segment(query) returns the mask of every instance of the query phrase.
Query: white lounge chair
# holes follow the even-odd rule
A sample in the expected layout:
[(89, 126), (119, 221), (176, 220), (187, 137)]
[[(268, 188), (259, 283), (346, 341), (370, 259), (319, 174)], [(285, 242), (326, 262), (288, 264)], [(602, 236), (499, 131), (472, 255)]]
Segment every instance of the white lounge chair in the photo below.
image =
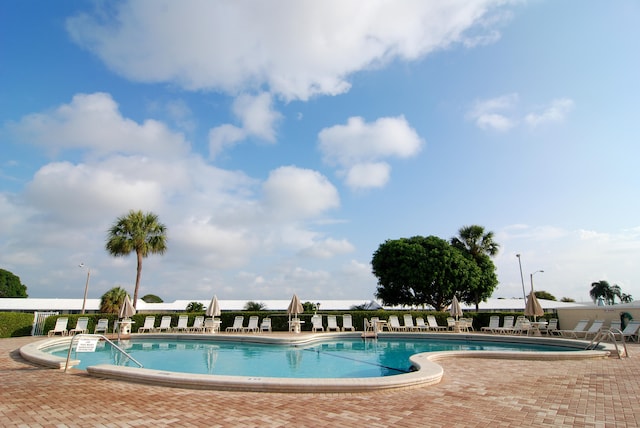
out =
[(633, 341), (640, 342), (640, 333), (639, 335), (640, 327), (640, 321), (631, 320), (625, 327), (622, 331), (621, 336), (622, 334), (622, 339), (629, 341)]
[(89, 321), (88, 317), (81, 317), (77, 319), (76, 326), (72, 329), (69, 330), (68, 334), (72, 335), (79, 334), (84, 334), (88, 333), (88, 321)]
[(404, 314), (403, 316), (404, 326), (404, 330), (408, 331), (412, 331), (416, 330), (413, 320), (413, 318), (411, 314)]
[(234, 320), (234, 322), (232, 326), (226, 328), (225, 331), (228, 332), (242, 332), (243, 330), (244, 316), (236, 316)]
[(523, 316), (519, 317), (518, 317), (514, 326), (509, 333), (518, 334), (528, 334), (531, 329), (531, 325), (530, 320)]
[(556, 330), (557, 330), (558, 320), (557, 318), (553, 318), (548, 321), (547, 325), (539, 327), (541, 333), (544, 333), (548, 335), (553, 335)]
[(322, 315), (314, 314), (311, 319), (312, 323), (312, 332), (320, 331), (324, 331), (323, 323), (322, 322)]
[(387, 326), (389, 331), (404, 331), (405, 327), (401, 325), (400, 325), (398, 317), (395, 315), (390, 315), (389, 317)]
[(153, 330), (156, 332), (169, 332), (171, 329), (171, 320), (172, 322), (171, 316), (163, 316), (161, 319), (160, 325), (156, 328)]
[(355, 329), (352, 323), (352, 316), (349, 314), (345, 314), (343, 315), (342, 316), (342, 327), (343, 331), (349, 330), (354, 331), (355, 331)]
[(67, 326), (68, 322), (68, 318), (66, 317), (61, 317), (56, 319), (56, 322), (54, 328), (48, 332), (48, 336), (50, 337), (59, 334), (62, 336), (64, 336), (68, 335)]
[(257, 333), (259, 329), (259, 317), (257, 316), (250, 316), (249, 319), (247, 327), (243, 327), (242, 331), (245, 332), (252, 332)]
[(429, 330), (429, 326), (425, 323), (424, 318), (420, 317), (418, 317), (417, 316), (416, 321), (415, 329), (419, 331), (427, 331)]
[(188, 331), (189, 327), (188, 326), (188, 315), (180, 315), (179, 317), (177, 326), (172, 329), (173, 331), (178, 332), (184, 332)]
[(455, 318), (451, 317), (447, 317), (447, 326), (448, 330), (453, 331), (457, 330), (456, 329), (456, 322)]
[(600, 331), (604, 324), (604, 320), (595, 320), (593, 323), (586, 331), (582, 332), (576, 332), (575, 334), (576, 338), (582, 338), (589, 339), (595, 337), (599, 331)]
[(145, 319), (144, 325), (138, 329), (138, 333), (149, 332), (149, 333), (154, 331), (155, 327), (155, 317), (153, 316), (147, 316)]
[(105, 334), (109, 332), (108, 331), (109, 320), (105, 318), (100, 318), (94, 329), (94, 334), (103, 333)]
[(573, 330), (556, 330), (556, 334), (561, 336), (563, 337), (578, 338), (577, 334), (580, 333), (585, 332), (587, 326), (590, 320), (584, 319), (583, 320), (579, 320), (577, 324), (574, 328)]
[(260, 325), (260, 331), (263, 332), (272, 332), (272, 328), (271, 319), (267, 317), (263, 319)]
[(474, 331), (473, 324), (473, 319), (471, 318), (460, 318), (459, 323), (459, 329), (462, 331)]
[(442, 331), (447, 329), (447, 327), (446, 326), (442, 326), (438, 324), (436, 318), (432, 315), (428, 315), (427, 318), (427, 322), (430, 330)]
[(502, 327), (496, 328), (495, 331), (497, 333), (504, 334), (512, 332), (514, 327), (514, 316), (505, 316), (503, 320), (503, 324)]
[(188, 329), (189, 332), (203, 332), (204, 326), (204, 316), (196, 316), (192, 325)]
[(337, 317), (334, 315), (328, 315), (327, 318), (327, 331), (332, 331), (334, 330), (339, 332), (342, 329), (338, 326), (337, 321)]
[[(206, 333), (212, 334), (218, 332), (219, 332), (220, 327), (220, 323), (221, 324), (219, 320), (212, 317), (204, 319), (203, 328), (202, 326), (201, 332)], [(243, 330), (239, 330), (237, 331), (241, 331)]]
[(494, 333), (495, 329), (499, 328), (500, 318), (499, 316), (491, 316), (489, 321), (489, 325), (481, 327), (481, 331), (485, 332)]

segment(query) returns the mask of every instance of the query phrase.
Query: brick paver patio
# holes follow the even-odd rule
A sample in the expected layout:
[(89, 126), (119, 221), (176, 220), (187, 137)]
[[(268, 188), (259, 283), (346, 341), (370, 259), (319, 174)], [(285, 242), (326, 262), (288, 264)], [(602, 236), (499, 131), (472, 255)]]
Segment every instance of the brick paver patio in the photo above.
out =
[(17, 351), (19, 347), (38, 338), (22, 338), (0, 339), (0, 425), (8, 427), (131, 427), (154, 426), (201, 427), (390, 427), (521, 427), (536, 426), (565, 427), (636, 427), (640, 425), (640, 344), (627, 345), (632, 358), (551, 362), (478, 359), (450, 359), (440, 362), (446, 371), (443, 380), (439, 385), (389, 392), (346, 394), (299, 394), (202, 391), (160, 387), (93, 378), (79, 371), (70, 373), (38, 367), (24, 361)]

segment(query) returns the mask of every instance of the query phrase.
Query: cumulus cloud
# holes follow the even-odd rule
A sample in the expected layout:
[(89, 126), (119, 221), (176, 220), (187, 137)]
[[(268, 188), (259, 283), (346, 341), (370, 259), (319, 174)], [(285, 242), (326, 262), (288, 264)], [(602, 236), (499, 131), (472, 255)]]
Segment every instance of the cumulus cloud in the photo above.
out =
[(237, 126), (230, 124), (224, 124), (211, 129), (209, 133), (209, 149), (210, 157), (213, 158), (224, 149), (228, 148), (245, 139), (250, 137), (254, 137), (264, 141), (273, 143), (276, 139), (276, 133), (275, 126), (281, 120), (282, 115), (273, 108), (273, 102), (271, 94), (266, 93), (262, 93), (257, 95), (244, 94), (237, 97), (234, 101), (232, 108), (232, 112), (239, 121), (241, 126)]
[(330, 0), (320, 2), (292, 0), (272, 2), (235, 1), (230, 3), (200, 1), (178, 2), (166, 1), (123, 1), (115, 6), (96, 10), (93, 14), (81, 13), (68, 19), (66, 27), (73, 40), (95, 54), (113, 70), (132, 80), (146, 82), (171, 82), (191, 90), (207, 89), (235, 93), (251, 88), (255, 90), (265, 87), (288, 100), (297, 99), (305, 100), (314, 95), (335, 95), (350, 90), (348, 77), (359, 70), (378, 66), (394, 59), (413, 60), (456, 43), (473, 45), (499, 39), (498, 30), (492, 27), (492, 14), (500, 15), (499, 8), (504, 2), (499, 0), (480, 0), (476, 1), (450, 0), (424, 2), (420, 0), (349, 2)]
[(560, 122), (564, 120), (566, 116), (573, 108), (574, 104), (573, 100), (566, 98), (562, 98), (551, 101), (550, 105), (542, 109), (541, 113), (531, 113), (526, 115), (525, 120), (532, 127), (538, 126), (545, 123), (554, 122)]
[(173, 132), (163, 123), (150, 119), (140, 124), (130, 119), (123, 118), (116, 103), (109, 94), (104, 93), (76, 94), (70, 104), (64, 104), (48, 112), (32, 114), (24, 117), (19, 121), (8, 124), (8, 128), (18, 140), (41, 146), (53, 153), (66, 149), (89, 149), (98, 154), (116, 153), (137, 154), (150, 154), (168, 157), (187, 154), (189, 147), (182, 134)]
[(490, 129), (498, 131), (508, 131), (517, 124), (517, 120), (509, 116), (516, 105), (519, 98), (518, 94), (513, 93), (490, 99), (476, 101), (474, 105), (467, 115), (470, 119), (474, 121), (479, 128), (484, 129)]
[(323, 129), (318, 136), (320, 149), (326, 162), (339, 167), (339, 172), (345, 176), (347, 185), (354, 188), (383, 187), (390, 177), (390, 165), (379, 160), (390, 158), (406, 158), (416, 155), (421, 149), (423, 142), (414, 129), (410, 127), (404, 116), (380, 118), (373, 122), (367, 124), (362, 117), (350, 117), (345, 125), (338, 125)]
[(316, 242), (310, 247), (304, 249), (301, 253), (306, 256), (316, 258), (327, 259), (337, 255), (353, 252), (355, 249), (353, 245), (349, 241), (345, 239), (338, 240), (333, 238), (329, 238)]

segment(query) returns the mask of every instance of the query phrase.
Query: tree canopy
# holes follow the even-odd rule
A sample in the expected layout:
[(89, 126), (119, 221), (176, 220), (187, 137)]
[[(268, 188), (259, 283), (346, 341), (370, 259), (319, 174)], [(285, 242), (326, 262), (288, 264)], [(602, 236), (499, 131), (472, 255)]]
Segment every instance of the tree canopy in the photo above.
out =
[(623, 293), (621, 289), (618, 285), (611, 285), (605, 280), (603, 280), (591, 283), (590, 296), (595, 304), (601, 299), (606, 304), (611, 305), (615, 304), (615, 298), (618, 297), (621, 303), (628, 303), (634, 301), (631, 295)]
[(156, 295), (152, 294), (147, 294), (141, 298), (144, 302), (149, 303), (163, 303), (163, 299)]
[(478, 265), (464, 255), (465, 254), (445, 240), (434, 236), (395, 239), (388, 240), (381, 244), (374, 254), (372, 261), (373, 273), (378, 279), (376, 296), (389, 305), (408, 305), (413, 306), (428, 305), (438, 310), (444, 310), (451, 302), (456, 293), (461, 296), (468, 290), (476, 289), (482, 278), (482, 273)]
[(146, 257), (150, 254), (164, 254), (167, 248), (166, 226), (159, 222), (158, 216), (150, 212), (146, 213), (139, 211), (130, 210), (127, 215), (118, 217), (108, 232), (106, 245), (106, 249), (112, 256), (126, 256), (135, 251), (137, 258), (137, 269), (133, 302), (134, 308), (137, 303), (142, 267), (142, 259)]
[(24, 298), (28, 297), (27, 291), (27, 287), (21, 283), (20, 278), (16, 275), (9, 271), (0, 268), (0, 298)]
[(124, 288), (118, 287), (114, 287), (106, 292), (101, 296), (100, 311), (102, 313), (118, 313), (125, 299), (128, 294)]

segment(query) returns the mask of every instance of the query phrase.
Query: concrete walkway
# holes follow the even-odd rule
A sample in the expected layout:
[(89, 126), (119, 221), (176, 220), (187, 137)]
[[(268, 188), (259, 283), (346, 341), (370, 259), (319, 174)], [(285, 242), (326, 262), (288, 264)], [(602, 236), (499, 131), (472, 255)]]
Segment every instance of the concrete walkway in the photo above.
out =
[(202, 427), (390, 427), (526, 427), (530, 426), (569, 427), (640, 427), (640, 344), (628, 345), (631, 358), (549, 362), (476, 359), (451, 359), (439, 362), (446, 369), (443, 380), (439, 385), (390, 392), (347, 394), (296, 394), (201, 391), (160, 387), (91, 378), (79, 370), (68, 373), (34, 366), (22, 360), (16, 349), (39, 338), (22, 338), (0, 339), (0, 427), (136, 427), (151, 426)]

